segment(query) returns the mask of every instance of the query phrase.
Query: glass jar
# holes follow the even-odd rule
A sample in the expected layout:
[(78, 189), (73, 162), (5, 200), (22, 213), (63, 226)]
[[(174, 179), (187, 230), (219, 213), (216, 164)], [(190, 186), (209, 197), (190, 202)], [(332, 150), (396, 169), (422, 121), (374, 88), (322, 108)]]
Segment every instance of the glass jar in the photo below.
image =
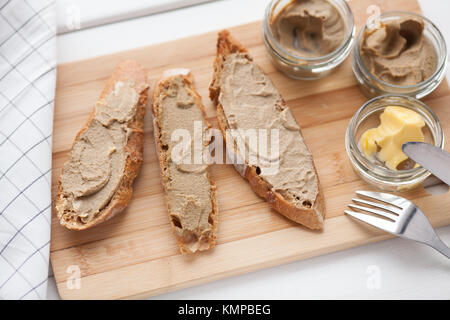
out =
[(386, 95), (374, 98), (363, 105), (355, 114), (351, 120), (347, 129), (345, 143), (346, 151), (356, 173), (364, 180), (370, 184), (380, 189), (394, 192), (408, 190), (421, 184), (430, 174), (427, 170), (420, 166), (407, 170), (391, 170), (384, 166), (375, 163), (366, 157), (361, 149), (360, 142), (361, 135), (367, 130), (378, 126), (380, 122), (379, 118), (381, 114), (387, 106), (401, 106), (412, 110), (421, 115), (425, 123), (423, 130), (426, 142), (443, 149), (444, 145), (444, 133), (438, 118), (430, 108), (420, 101), (412, 97), (401, 95)]
[(434, 90), (441, 82), (445, 75), (447, 64), (447, 49), (444, 37), (438, 28), (428, 19), (418, 14), (404, 11), (390, 11), (380, 15), (380, 23), (409, 18), (418, 18), (423, 20), (425, 25), (423, 32), (424, 36), (428, 38), (436, 51), (438, 60), (435, 73), (427, 79), (417, 84), (405, 86), (391, 84), (380, 79), (370, 72), (361, 59), (360, 50), (360, 46), (363, 40), (365, 32), (369, 29), (367, 23), (358, 34), (352, 55), (352, 66), (354, 74), (364, 94), (369, 97), (373, 97), (378, 95), (395, 94), (407, 95), (419, 99), (423, 98)]
[(267, 7), (263, 24), (263, 40), (275, 66), (282, 72), (288, 76), (296, 79), (311, 80), (321, 78), (328, 74), (335, 68), (344, 61), (350, 52), (354, 41), (355, 33), (354, 17), (350, 8), (345, 0), (326, 0), (336, 8), (344, 20), (346, 28), (346, 34), (343, 43), (334, 51), (324, 56), (311, 58), (298, 56), (284, 49), (277, 41), (272, 34), (271, 23), (273, 20), (292, 0), (272, 0)]

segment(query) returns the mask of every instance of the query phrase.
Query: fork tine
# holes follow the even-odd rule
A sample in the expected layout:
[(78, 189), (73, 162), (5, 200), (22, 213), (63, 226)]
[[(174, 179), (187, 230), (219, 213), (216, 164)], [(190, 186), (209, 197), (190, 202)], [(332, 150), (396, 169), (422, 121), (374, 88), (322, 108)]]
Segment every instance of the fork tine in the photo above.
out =
[(357, 198), (352, 198), (352, 202), (353, 201), (357, 203), (369, 205), (373, 207), (379, 208), (393, 213), (399, 215), (401, 212), (401, 210), (396, 207), (391, 205), (389, 206), (384, 205), (379, 203), (369, 201)]
[(357, 209), (363, 211), (369, 212), (377, 215), (382, 216), (391, 220), (394, 221), (398, 216), (379, 210), (362, 206), (351, 204), (347, 205), (353, 209)]
[(353, 217), (354, 218), (364, 222), (375, 227), (387, 232), (392, 233), (394, 232), (394, 223), (392, 222), (387, 221), (383, 219), (372, 216), (365, 214), (352, 211), (348, 210), (344, 210), (345, 213)]
[(365, 191), (356, 191), (356, 194), (370, 198), (392, 205), (394, 205), (400, 208), (403, 208), (405, 200), (404, 199), (390, 194), (377, 192)]

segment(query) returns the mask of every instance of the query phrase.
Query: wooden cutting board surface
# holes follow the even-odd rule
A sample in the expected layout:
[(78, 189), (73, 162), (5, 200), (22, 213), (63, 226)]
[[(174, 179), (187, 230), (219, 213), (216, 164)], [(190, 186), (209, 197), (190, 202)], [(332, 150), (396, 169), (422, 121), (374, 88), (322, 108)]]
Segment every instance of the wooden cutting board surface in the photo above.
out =
[[(327, 209), (325, 227), (322, 232), (313, 232), (295, 224), (269, 208), (268, 204), (256, 196), (247, 183), (230, 165), (213, 165), (212, 176), (218, 186), (219, 217), (220, 221), (216, 249), (187, 257), (180, 254), (169, 224), (165, 198), (161, 184), (154, 143), (151, 116), (149, 108), (145, 121), (144, 163), (134, 186), (133, 200), (123, 213), (95, 228), (80, 232), (69, 231), (60, 226), (54, 215), (52, 221), (51, 260), (59, 293), (64, 299), (116, 299), (146, 297), (214, 280), (386, 239), (390, 236), (344, 216), (344, 210), (357, 189), (373, 189), (357, 177), (353, 171), (344, 148), (344, 135), (350, 118), (367, 99), (358, 88), (348, 59), (331, 75), (319, 81), (298, 81), (287, 78), (272, 66), (261, 38), (261, 22), (230, 28), (231, 33), (241, 42), (270, 77), (286, 100), (301, 127), (305, 139), (314, 157), (323, 189)], [(76, 134), (84, 124), (107, 79), (119, 62), (124, 59), (136, 59), (148, 69), (152, 86), (165, 69), (177, 67), (191, 68), (211, 122), (216, 126), (215, 109), (208, 97), (208, 87), (212, 77), (212, 66), (216, 48), (216, 31), (189, 38), (59, 66), (54, 121), (53, 154), (53, 197), (61, 170)], [(450, 225), (450, 194), (430, 195), (422, 188), (403, 194), (422, 208), (435, 226)], [(369, 4), (378, 4), (383, 11), (398, 9), (421, 12), (416, 0), (379, 1), (357, 0), (350, 2), (359, 29), (366, 19), (366, 9)], [(437, 113), (444, 128), (446, 136), (450, 136), (450, 93), (447, 83), (443, 83), (435, 92), (423, 101)], [(79, 270), (80, 282), (75, 281)]]

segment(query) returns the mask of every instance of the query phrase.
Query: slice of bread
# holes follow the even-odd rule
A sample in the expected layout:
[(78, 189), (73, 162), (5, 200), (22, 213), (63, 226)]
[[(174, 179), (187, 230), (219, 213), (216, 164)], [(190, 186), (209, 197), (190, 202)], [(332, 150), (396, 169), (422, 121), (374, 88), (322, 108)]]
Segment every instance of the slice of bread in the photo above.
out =
[[(205, 157), (209, 155), (207, 148), (210, 142), (209, 130), (212, 126), (207, 122), (205, 111), (199, 95), (194, 87), (192, 77), (187, 69), (173, 69), (165, 72), (155, 87), (153, 94), (152, 108), (154, 120), (154, 133), (160, 165), (162, 182), (167, 198), (167, 202), (171, 225), (182, 254), (214, 248), (218, 221), (218, 210), (216, 196), (216, 186), (210, 177), (208, 161)], [(180, 136), (175, 135), (185, 133), (184, 140), (179, 140)]]
[[(213, 80), (210, 86), (210, 98), (217, 104), (217, 114), (219, 125), (226, 142), (228, 154), (235, 159), (241, 159), (243, 164), (235, 163), (235, 167), (240, 174), (249, 181), (252, 189), (260, 196), (266, 199), (273, 208), (288, 218), (311, 229), (322, 229), (324, 220), (324, 203), (317, 173), (311, 154), (306, 145), (301, 134), (300, 128), (287, 105), (270, 80), (253, 60), (242, 45), (233, 38), (228, 31), (224, 30), (218, 34), (217, 52), (214, 64), (214, 73)], [(235, 136), (227, 133), (234, 130), (268, 130), (277, 129), (279, 133), (278, 143), (280, 151), (276, 159), (268, 162), (277, 164), (276, 171), (269, 172), (267, 168), (261, 167), (260, 162), (250, 162), (248, 155), (252, 148), (246, 144), (243, 153)]]
[(57, 216), (61, 225), (73, 230), (83, 230), (94, 226), (114, 216), (123, 210), (128, 204), (132, 195), (132, 185), (143, 161), (143, 121), (148, 95), (147, 75), (143, 68), (135, 61), (122, 61), (107, 82), (87, 122), (75, 138), (69, 157), (64, 165), (59, 181), (55, 207)]

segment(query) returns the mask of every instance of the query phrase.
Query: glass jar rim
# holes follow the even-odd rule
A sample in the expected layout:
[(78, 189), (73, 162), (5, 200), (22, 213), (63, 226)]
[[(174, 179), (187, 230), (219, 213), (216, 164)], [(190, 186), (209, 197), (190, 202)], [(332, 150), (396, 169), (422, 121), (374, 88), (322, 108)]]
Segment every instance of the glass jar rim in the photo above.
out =
[(394, 10), (392, 11), (387, 11), (381, 14), (380, 18), (386, 17), (392, 15), (407, 15), (419, 17), (432, 27), (432, 28), (438, 35), (438, 37), (443, 46), (444, 52), (444, 57), (440, 63), (436, 68), (435, 72), (431, 76), (425, 80), (413, 85), (409, 85), (405, 86), (392, 84), (380, 79), (371, 73), (363, 62), (361, 58), (359, 47), (360, 47), (360, 39), (361, 37), (367, 29), (367, 22), (364, 26), (359, 32), (356, 38), (356, 44), (354, 48), (356, 58), (360, 67), (371, 79), (387, 87), (390, 87), (396, 89), (418, 89), (424, 85), (430, 83), (434, 81), (436, 76), (442, 72), (442, 69), (446, 67), (447, 61), (447, 47), (444, 36), (440, 30), (431, 20), (420, 14), (413, 12), (398, 10)]
[[(440, 148), (444, 148), (444, 133), (437, 115), (426, 104), (415, 98), (406, 95), (392, 94), (387, 95), (382, 95), (371, 99), (362, 105), (354, 115), (350, 121), (349, 125), (346, 132), (348, 141), (351, 147), (356, 153), (356, 160), (365, 167), (368, 168), (375, 166), (383, 173), (383, 175), (372, 173), (380, 179), (385, 178), (408, 178), (415, 179), (425, 174), (429, 176), (429, 172), (421, 166), (407, 170), (400, 170), (396, 171), (383, 167), (377, 165), (365, 157), (357, 144), (357, 142), (353, 134), (354, 130), (357, 129), (358, 124), (366, 118), (359, 119), (366, 109), (374, 103), (380, 100), (389, 98), (398, 99), (405, 99), (413, 104), (416, 104), (421, 106), (431, 118), (431, 119), (437, 130), (436, 134), (431, 127), (426, 123), (433, 135), (434, 140), (434, 145)], [(405, 106), (399, 102), (398, 106)]]
[[(264, 26), (263, 31), (269, 36), (271, 41), (275, 44), (278, 54), (282, 53), (293, 59), (313, 62), (316, 61), (328, 60), (332, 58), (342, 51), (352, 42), (354, 34), (355, 28), (354, 17), (350, 7), (346, 0), (333, 0), (336, 1), (341, 1), (343, 4), (346, 11), (347, 11), (350, 23), (350, 26), (347, 31), (346, 36), (344, 40), (340, 46), (330, 53), (326, 55), (318, 57), (302, 57), (294, 54), (284, 49), (276, 40), (273, 35), (271, 30), (270, 25), (272, 18), (272, 10), (274, 6), (282, 0), (272, 0), (267, 7), (265, 14), (265, 18), (263, 22)], [(284, 58), (288, 58), (285, 55)]]

